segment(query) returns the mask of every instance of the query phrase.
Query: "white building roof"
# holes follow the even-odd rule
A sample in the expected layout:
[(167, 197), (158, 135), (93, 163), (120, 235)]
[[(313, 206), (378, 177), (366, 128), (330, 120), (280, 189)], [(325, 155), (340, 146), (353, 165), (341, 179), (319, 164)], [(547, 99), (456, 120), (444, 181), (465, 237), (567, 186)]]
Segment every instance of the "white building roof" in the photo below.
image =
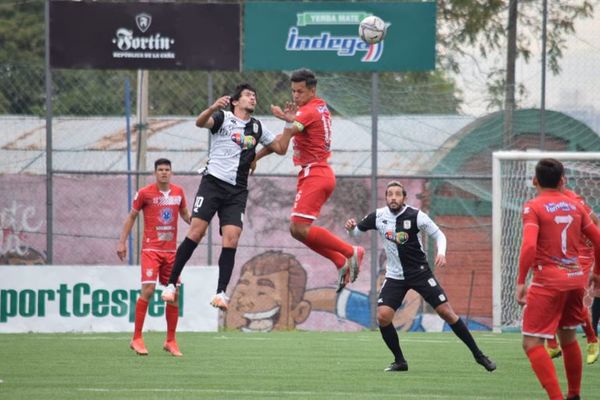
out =
[[(427, 173), (432, 167), (431, 163), (435, 154), (449, 137), (474, 120), (473, 117), (453, 115), (408, 115), (404, 116), (380, 116), (378, 120), (378, 175), (417, 175)], [(53, 170), (102, 171), (122, 172), (127, 170), (127, 145), (126, 122), (124, 117), (56, 117), (53, 121)], [(161, 117), (150, 119), (148, 126), (146, 169), (152, 171), (154, 160), (160, 157), (170, 158), (177, 173), (194, 172), (207, 162), (208, 130), (195, 128), (193, 117)], [(19, 173), (44, 174), (46, 169), (45, 151), (46, 143), (45, 119), (36, 117), (0, 116), (0, 170), (4, 173)], [(333, 117), (332, 162), (337, 175), (368, 175), (371, 171), (371, 119), (368, 115), (350, 119)], [(285, 175), (296, 174), (297, 170), (292, 163), (290, 150), (285, 157), (272, 155), (260, 161), (256, 172), (262, 174)], [(273, 133), (279, 133), (283, 127), (283, 122), (271, 117), (258, 117)], [(132, 121), (132, 146), (131, 163), (135, 170), (136, 156), (134, 121)]]

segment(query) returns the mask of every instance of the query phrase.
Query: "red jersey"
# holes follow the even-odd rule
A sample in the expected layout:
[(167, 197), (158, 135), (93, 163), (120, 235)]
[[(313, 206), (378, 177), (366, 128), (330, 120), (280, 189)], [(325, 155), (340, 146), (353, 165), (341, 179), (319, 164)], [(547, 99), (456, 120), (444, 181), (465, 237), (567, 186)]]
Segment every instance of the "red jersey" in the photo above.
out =
[[(580, 257), (583, 258), (582, 263), (585, 266), (590, 266), (593, 261), (594, 253), (593, 246), (587, 238), (583, 237), (582, 239), (580, 251)], [(564, 189), (563, 192), (566, 196), (580, 203), (588, 215), (591, 215), (593, 211), (591, 208), (580, 195), (568, 189)]]
[(309, 164), (321, 162), (327, 162), (330, 155), (331, 135), (331, 121), (330, 114), (325, 101), (317, 97), (315, 97), (306, 104), (300, 107), (297, 112), (295, 119), (296, 125), (301, 132), (297, 134), (293, 137), (293, 161), (295, 165), (300, 165), (304, 166)]
[(520, 259), (518, 283), (523, 285), (529, 268), (534, 267), (532, 284), (545, 287), (566, 290), (585, 287), (587, 281), (587, 277), (578, 261), (583, 235), (587, 234), (594, 225), (589, 216), (579, 202), (568, 197), (559, 191), (548, 190), (541, 193), (535, 198), (525, 203), (523, 211), (523, 242)]
[(133, 202), (132, 208), (137, 211), (143, 211), (144, 219), (144, 230), (142, 250), (147, 250), (175, 252), (177, 245), (177, 232), (179, 213), (180, 209), (187, 207), (185, 196), (181, 187), (173, 184), (169, 184), (169, 190), (164, 192), (160, 191), (156, 183), (144, 187), (137, 192)]

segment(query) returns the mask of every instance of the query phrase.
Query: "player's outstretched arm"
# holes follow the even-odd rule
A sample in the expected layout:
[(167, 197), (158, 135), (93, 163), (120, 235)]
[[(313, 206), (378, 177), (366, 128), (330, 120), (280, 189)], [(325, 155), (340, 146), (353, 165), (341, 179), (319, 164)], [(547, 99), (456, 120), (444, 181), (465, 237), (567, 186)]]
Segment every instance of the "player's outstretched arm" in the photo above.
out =
[(227, 107), (229, 104), (230, 96), (223, 96), (215, 101), (212, 105), (203, 111), (199, 114), (196, 120), (196, 126), (210, 129), (214, 126), (214, 121), (212, 117), (212, 114), (220, 109)]
[(250, 174), (253, 174), (256, 168), (258, 161), (262, 158), (270, 154), (275, 153), (279, 155), (286, 155), (291, 139), (295, 134), (299, 132), (296, 127), (292, 125), (293, 126), (287, 126), (282, 133), (276, 136), (275, 140), (265, 147), (262, 147), (256, 154), (254, 159), (251, 164), (250, 169)]

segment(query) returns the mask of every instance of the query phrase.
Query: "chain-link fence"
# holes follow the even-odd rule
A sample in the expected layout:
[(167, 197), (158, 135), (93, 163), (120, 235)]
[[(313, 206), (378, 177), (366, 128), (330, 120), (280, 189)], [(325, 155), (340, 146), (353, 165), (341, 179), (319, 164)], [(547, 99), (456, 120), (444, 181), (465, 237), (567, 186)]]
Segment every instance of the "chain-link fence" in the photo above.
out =
[[(194, 117), (221, 95), (229, 94), (238, 83), (247, 81), (258, 89), (257, 116), (275, 133), (282, 131), (283, 123), (270, 116), (270, 104), (284, 104), (290, 97), (288, 73), (245, 73), (190, 71), (147, 71), (148, 86), (142, 88), (137, 71), (53, 70), (52, 173), (47, 175), (44, 68), (29, 64), (1, 64), (0, 69), (0, 181), (6, 189), (0, 195), (0, 264), (43, 264), (47, 262), (49, 230), (51, 226), (52, 264), (119, 265), (115, 246), (137, 184), (151, 180), (152, 162), (161, 156), (173, 160), (174, 182), (183, 186), (190, 202), (201, 179), (196, 173), (208, 160), (209, 134), (194, 126)], [(334, 131), (332, 165), (338, 176), (337, 188), (317, 222), (344, 238), (343, 222), (350, 217), (359, 218), (373, 209), (369, 194), (376, 189), (379, 207), (384, 205), (383, 190), (388, 179), (401, 179), (408, 189), (408, 203), (426, 210), (449, 238), (448, 268), (435, 272), (459, 314), (467, 315), (471, 325), (491, 326), (492, 243), (491, 238), (491, 154), (493, 150), (539, 148), (541, 119), (537, 101), (530, 99), (527, 104), (534, 108), (516, 110), (511, 121), (510, 144), (506, 145), (505, 112), (496, 109), (485, 115), (464, 115), (460, 90), (438, 72), (415, 74), (319, 74), (318, 92), (332, 109)], [(250, 178), (250, 193), (246, 218), (230, 292), (236, 291), (241, 269), (262, 254), (276, 264), (283, 254), (295, 259), (307, 275), (300, 298), (313, 299), (313, 310), (336, 315), (335, 325), (317, 312), (312, 320), (290, 319), (287, 328), (301, 324), (308, 329), (353, 329), (370, 325), (368, 295), (374, 286), (370, 275), (377, 274), (384, 261), (377, 250), (368, 254), (364, 265), (369, 265), (351, 288), (352, 295), (368, 299), (363, 313), (345, 310), (335, 295), (329, 303), (315, 300), (334, 287), (337, 273), (330, 263), (293, 239), (288, 232), (289, 213), (295, 191), (296, 171), (289, 156), (272, 155), (260, 161), (256, 175)], [(599, 112), (586, 104), (564, 102), (565, 107), (544, 113), (546, 150), (599, 151)], [(215, 264), (221, 247), (218, 227), (213, 224), (209, 240), (199, 245), (189, 265)], [(429, 329), (427, 320), (416, 316), (425, 308), (421, 300), (412, 304), (415, 317), (396, 325), (406, 329)], [(142, 118), (136, 104), (140, 90), (148, 95), (147, 119)], [(372, 135), (377, 134), (377, 153), (372, 153)], [(368, 234), (356, 243), (370, 247)], [(185, 236), (186, 225), (180, 224), (179, 240)], [(144, 141), (145, 152), (140, 152), (139, 139)], [(373, 156), (377, 157), (377, 171), (373, 171)], [(373, 96), (377, 96), (379, 105), (373, 108)], [(378, 176), (373, 189), (371, 175)], [(598, 90), (590, 83), (590, 94)]]

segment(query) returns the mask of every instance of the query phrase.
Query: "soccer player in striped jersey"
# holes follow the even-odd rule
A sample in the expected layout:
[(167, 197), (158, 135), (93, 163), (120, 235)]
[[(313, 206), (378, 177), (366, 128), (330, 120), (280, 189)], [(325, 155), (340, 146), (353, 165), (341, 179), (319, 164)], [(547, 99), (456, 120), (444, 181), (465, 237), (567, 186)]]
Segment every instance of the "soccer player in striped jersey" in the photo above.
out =
[(385, 280), (381, 287), (377, 303), (377, 319), (382, 337), (387, 346), (394, 356), (394, 362), (384, 370), (390, 372), (407, 371), (408, 366), (401, 349), (397, 332), (393, 322), (394, 315), (402, 304), (407, 292), (412, 289), (419, 293), (425, 300), (451, 328), (454, 333), (470, 350), (476, 362), (490, 372), (496, 370), (496, 364), (480, 350), (464, 321), (454, 311), (443, 289), (433, 274), (422, 245), (421, 236), (424, 232), (436, 241), (437, 255), (434, 262), (435, 267), (443, 267), (446, 263), (446, 237), (439, 227), (423, 211), (405, 204), (407, 192), (399, 181), (390, 181), (385, 189), (386, 207), (382, 207), (367, 215), (358, 223), (353, 219), (347, 219), (345, 227), (351, 236), (357, 236), (369, 230), (377, 230), (382, 237), (387, 258)]
[[(233, 271), (236, 251), (243, 226), (243, 221), (248, 195), (248, 178), (250, 167), (256, 153), (256, 145), (260, 143), (277, 154), (285, 154), (290, 137), (285, 134), (279, 136), (284, 140), (274, 141), (275, 137), (258, 119), (252, 117), (257, 101), (256, 90), (249, 84), (245, 83), (237, 86), (232, 96), (224, 96), (216, 100), (215, 103), (200, 113), (196, 120), (196, 126), (209, 129), (212, 136), (209, 160), (203, 172), (203, 176), (194, 201), (191, 226), (184, 240), (177, 249), (176, 257), (167, 288), (162, 293), (163, 300), (171, 301), (176, 293), (175, 285), (185, 265), (206, 233), (208, 226), (214, 215), (218, 214), (222, 244), (222, 250), (218, 261), (219, 275), (216, 293), (209, 304), (227, 312), (229, 299), (226, 292)], [(222, 110), (229, 106), (230, 110)]]
[[(544, 346), (544, 339), (551, 339), (557, 331), (561, 345), (568, 386), (567, 400), (579, 400), (582, 374), (582, 355), (576, 336), (575, 327), (583, 322), (582, 313), (584, 291), (589, 279), (579, 260), (581, 239), (584, 235), (593, 242), (595, 259), (600, 259), (600, 232), (580, 203), (562, 193), (564, 181), (564, 167), (558, 160), (547, 158), (537, 162), (533, 183), (539, 195), (525, 203), (523, 210), (523, 235), (516, 289), (516, 301), (524, 307), (522, 329), (524, 350), (535, 374), (551, 400), (564, 400), (553, 363)], [(524, 285), (530, 269), (534, 273), (529, 288)], [(594, 281), (599, 280), (600, 269), (597, 264), (594, 268)]]

